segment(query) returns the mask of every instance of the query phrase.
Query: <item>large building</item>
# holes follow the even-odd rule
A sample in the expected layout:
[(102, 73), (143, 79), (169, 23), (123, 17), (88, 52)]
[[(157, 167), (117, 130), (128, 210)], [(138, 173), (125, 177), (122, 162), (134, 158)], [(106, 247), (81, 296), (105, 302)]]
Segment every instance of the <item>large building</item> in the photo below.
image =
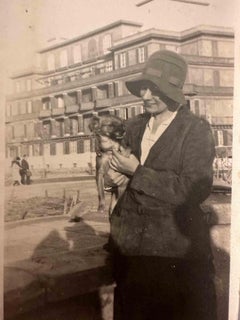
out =
[(14, 92), (6, 98), (6, 147), (7, 167), (14, 156), (25, 154), (29, 155), (32, 168), (36, 169), (44, 167), (49, 168), (79, 167), (86, 168), (94, 159), (94, 140), (89, 131), (88, 125), (92, 114), (104, 115), (109, 113), (117, 115), (125, 119), (143, 112), (143, 108), (140, 99), (130, 94), (125, 87), (124, 82), (133, 78), (141, 72), (147, 59), (153, 52), (164, 48), (178, 52), (184, 56), (189, 65), (189, 69), (184, 90), (188, 103), (189, 108), (197, 115), (207, 118), (211, 124), (217, 145), (231, 146), (232, 140), (233, 75), (234, 67), (234, 32), (229, 28), (206, 26), (200, 26), (180, 32), (173, 32), (155, 29), (141, 30), (142, 24), (121, 20), (75, 38), (49, 46), (39, 51), (35, 69), (22, 71), (12, 76)]

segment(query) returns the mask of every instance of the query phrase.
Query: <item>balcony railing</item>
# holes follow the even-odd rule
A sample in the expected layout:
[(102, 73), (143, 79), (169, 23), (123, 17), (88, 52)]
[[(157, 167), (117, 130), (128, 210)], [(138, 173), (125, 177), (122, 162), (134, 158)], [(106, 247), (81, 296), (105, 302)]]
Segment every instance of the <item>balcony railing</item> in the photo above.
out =
[(46, 118), (51, 117), (51, 110), (41, 110), (39, 114), (39, 118)]
[(57, 116), (65, 114), (64, 113), (64, 108), (53, 108), (52, 111), (52, 116)]
[(112, 99), (108, 98), (104, 98), (106, 99), (98, 99), (96, 102), (96, 107), (98, 108), (103, 107), (107, 107), (112, 106)]
[(94, 108), (94, 102), (90, 101), (88, 102), (82, 102), (81, 105), (81, 110), (90, 110)]
[(232, 116), (218, 117), (213, 116), (212, 115), (211, 120), (212, 125), (233, 125), (233, 118)]
[(75, 104), (76, 105), (71, 105), (66, 107), (65, 113), (68, 114), (73, 113), (77, 113), (79, 110), (79, 105)]

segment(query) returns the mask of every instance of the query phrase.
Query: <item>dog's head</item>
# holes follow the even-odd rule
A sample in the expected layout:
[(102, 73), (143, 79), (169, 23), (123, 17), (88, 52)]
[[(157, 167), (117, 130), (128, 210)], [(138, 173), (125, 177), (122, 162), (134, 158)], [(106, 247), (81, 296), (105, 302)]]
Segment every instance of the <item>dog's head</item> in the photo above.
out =
[(107, 115), (107, 116), (100, 117), (96, 117), (96, 116), (91, 119), (89, 126), (90, 131), (99, 136), (104, 136), (109, 138), (113, 140), (114, 141), (120, 142), (123, 138), (125, 133), (125, 129), (124, 120), (116, 116), (111, 115)]

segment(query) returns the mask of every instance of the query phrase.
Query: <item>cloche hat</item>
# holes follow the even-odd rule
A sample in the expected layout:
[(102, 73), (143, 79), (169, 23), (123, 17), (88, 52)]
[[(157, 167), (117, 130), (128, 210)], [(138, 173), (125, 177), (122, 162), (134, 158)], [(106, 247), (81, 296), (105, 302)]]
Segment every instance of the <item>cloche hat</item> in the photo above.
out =
[(162, 94), (176, 102), (181, 104), (185, 104), (186, 102), (182, 89), (186, 79), (187, 69), (187, 64), (183, 57), (176, 53), (172, 51), (166, 50), (161, 50), (152, 54), (149, 58), (140, 76), (134, 80), (126, 81), (126, 86), (129, 91), (134, 95), (140, 97), (140, 91), (141, 85), (145, 82), (149, 82), (153, 84)]

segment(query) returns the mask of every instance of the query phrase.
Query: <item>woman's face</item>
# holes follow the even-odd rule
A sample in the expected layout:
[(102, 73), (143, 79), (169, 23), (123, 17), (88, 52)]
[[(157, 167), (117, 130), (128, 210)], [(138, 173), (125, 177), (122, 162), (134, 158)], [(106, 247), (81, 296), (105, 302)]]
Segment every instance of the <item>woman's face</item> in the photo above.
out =
[(168, 108), (166, 104), (160, 99), (159, 95), (150, 88), (150, 86), (145, 85), (141, 85), (143, 86), (140, 89), (140, 94), (143, 101), (144, 107), (146, 111), (147, 112), (153, 115), (156, 114), (165, 113), (163, 112), (168, 111)]

